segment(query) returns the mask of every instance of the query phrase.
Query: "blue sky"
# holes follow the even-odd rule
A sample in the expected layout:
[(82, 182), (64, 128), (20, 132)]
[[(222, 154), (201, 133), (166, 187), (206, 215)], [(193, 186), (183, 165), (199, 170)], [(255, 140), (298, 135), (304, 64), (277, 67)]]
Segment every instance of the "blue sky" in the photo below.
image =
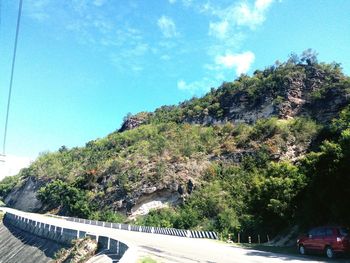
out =
[[(208, 0), (204, 1), (190, 0), (69, 0), (65, 1), (51, 0), (24, 0), (8, 134), (7, 151), (9, 155), (35, 158), (40, 152), (57, 150), (62, 144), (70, 147), (81, 146), (90, 140), (102, 137), (119, 128), (123, 118), (128, 112), (151, 111), (164, 104), (176, 104), (195, 95), (200, 96), (213, 87), (217, 87), (224, 81), (231, 81), (242, 73), (250, 74), (255, 70), (271, 65), (277, 60), (284, 61), (291, 52), (299, 53), (308, 48), (314, 48), (319, 54), (319, 60), (329, 62), (336, 61), (342, 63), (345, 73), (350, 74), (350, 1), (344, 0), (319, 1), (315, 0)], [(2, 2), (0, 33), (0, 136), (3, 136), (6, 103), (18, 1), (6, 0)]]

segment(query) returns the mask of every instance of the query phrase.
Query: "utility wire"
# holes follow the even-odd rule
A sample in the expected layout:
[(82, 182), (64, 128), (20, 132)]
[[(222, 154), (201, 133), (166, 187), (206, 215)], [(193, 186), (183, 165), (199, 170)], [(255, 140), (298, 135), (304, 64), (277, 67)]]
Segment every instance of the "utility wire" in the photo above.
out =
[[(2, 15), (2, 0), (0, 0), (0, 27), (1, 30), (1, 25)], [(1, 33), (1, 31), (0, 29), (0, 33)]]
[(12, 89), (14, 72), (16, 57), (17, 49), (18, 37), (19, 33), (21, 16), (22, 8), (22, 1), (24, 0), (19, 0), (19, 4), (17, 21), (16, 32), (14, 46), (12, 61), (11, 74), (9, 88), (8, 98), (6, 116), (5, 127), (4, 131), (3, 150), (3, 155), (5, 155), (6, 149), (7, 130), (8, 126), (8, 122), (9, 114), (11, 99)]
[[(0, 0), (0, 27), (1, 29), (2, 16), (2, 0)], [(1, 33), (1, 30), (0, 31)]]
[[(2, 33), (1, 29), (2, 15), (2, 0), (0, 0), (0, 42), (1, 40), (1, 31)], [(0, 158), (0, 162), (5, 162), (5, 160), (1, 159)], [(1, 153), (0, 156), (0, 157), (4, 157)]]

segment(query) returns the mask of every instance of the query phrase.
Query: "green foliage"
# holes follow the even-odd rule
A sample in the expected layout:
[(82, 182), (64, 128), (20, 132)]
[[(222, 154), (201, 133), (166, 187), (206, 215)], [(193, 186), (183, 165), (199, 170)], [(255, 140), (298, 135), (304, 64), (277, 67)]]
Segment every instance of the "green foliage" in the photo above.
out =
[(262, 140), (268, 137), (271, 137), (271, 135), (276, 133), (280, 127), (278, 124), (278, 119), (276, 118), (271, 118), (269, 119), (263, 119), (258, 121), (254, 127), (252, 132), (250, 135), (250, 139), (253, 140)]
[[(319, 152), (307, 155), (301, 164), (308, 178), (309, 182), (305, 190), (299, 198), (303, 205), (300, 212), (301, 222), (306, 225), (325, 223), (330, 223), (347, 224), (350, 220), (350, 214), (346, 200), (348, 200), (350, 193), (350, 171), (349, 167), (350, 153), (350, 131), (347, 127), (347, 114), (341, 114), (339, 121), (342, 125), (337, 127), (339, 134), (338, 138), (333, 141), (325, 140), (322, 144)], [(340, 132), (340, 127), (347, 128)]]
[(350, 105), (348, 106), (340, 112), (339, 117), (339, 118), (333, 120), (331, 127), (332, 131), (339, 134), (343, 131), (350, 128)]
[(59, 206), (61, 206), (63, 210), (67, 210), (69, 215), (74, 215), (85, 218), (88, 217), (91, 212), (91, 206), (89, 198), (86, 192), (68, 184), (60, 180), (56, 180), (43, 187), (38, 191), (38, 198), (45, 204), (52, 208)]
[[(230, 233), (248, 229), (269, 228), (273, 224), (284, 226), (288, 218), (294, 218), (296, 209), (295, 200), (296, 196), (304, 186), (304, 177), (291, 163), (271, 164), (271, 154), (275, 151), (283, 151), (284, 142), (292, 137), (299, 143), (308, 143), (320, 129), (311, 119), (297, 118), (285, 121), (272, 118), (259, 121), (254, 125), (241, 124), (235, 125), (230, 123), (220, 126), (205, 127), (197, 125), (165, 123), (143, 125), (136, 129), (112, 134), (105, 138), (89, 142), (85, 148), (64, 149), (56, 153), (45, 153), (22, 173), (51, 179), (52, 181), (40, 190), (38, 195), (49, 210), (59, 208), (60, 212), (69, 215), (115, 222), (122, 222), (126, 220), (122, 215), (114, 212), (108, 204), (113, 196), (123, 196), (131, 194), (142, 185), (175, 180), (169, 171), (172, 162), (185, 162), (189, 159), (204, 158), (209, 155), (218, 156), (229, 155), (239, 149), (254, 149), (244, 157), (240, 166), (233, 165), (223, 162), (213, 162), (203, 175), (205, 180), (184, 204), (174, 209), (154, 211), (144, 218), (139, 220), (139, 224), (168, 227), (216, 230), (226, 236)], [(148, 171), (142, 167), (150, 167)]]
[(21, 179), (20, 175), (16, 175), (18, 176), (9, 176), (4, 178), (0, 183), (0, 198), (5, 198), (6, 196), (14, 187), (19, 186)]
[(122, 214), (117, 212), (113, 212), (108, 210), (100, 211), (101, 210), (96, 210), (89, 215), (88, 218), (92, 220), (98, 220), (102, 221), (118, 223), (122, 223), (126, 221), (126, 216)]
[(151, 212), (147, 215), (148, 216), (143, 218), (139, 218), (137, 222), (136, 223), (140, 225), (150, 226), (159, 227), (173, 227), (178, 217), (178, 216), (175, 210), (171, 209), (163, 209), (161, 210), (157, 210), (149, 211)]
[(303, 190), (306, 185), (306, 178), (304, 174), (300, 172), (297, 166), (287, 162), (282, 162), (278, 163), (272, 162), (268, 164), (267, 168), (262, 170), (254, 176), (253, 180), (252, 197), (252, 209), (259, 211), (260, 220), (264, 226), (272, 229), (275, 228), (280, 228), (285, 226), (285, 222), (293, 220), (296, 211), (294, 202), (297, 195)]
[(149, 257), (145, 257), (141, 259), (137, 262), (140, 263), (157, 263), (157, 261)]
[(258, 231), (263, 229), (272, 235), (296, 220), (297, 204), (297, 198), (307, 185), (307, 177), (300, 171), (298, 167), (288, 162), (275, 163), (273, 162), (262, 164), (257, 155), (257, 160), (251, 159), (252, 164), (248, 171), (244, 167), (234, 166), (228, 166), (221, 163), (215, 164), (207, 170), (206, 177), (206, 183), (196, 190), (184, 204), (174, 209), (168, 209), (153, 211), (148, 215), (138, 221), (138, 223), (153, 226), (171, 227), (189, 229), (198, 229), (213, 230), (220, 233), (225, 237), (238, 231)]

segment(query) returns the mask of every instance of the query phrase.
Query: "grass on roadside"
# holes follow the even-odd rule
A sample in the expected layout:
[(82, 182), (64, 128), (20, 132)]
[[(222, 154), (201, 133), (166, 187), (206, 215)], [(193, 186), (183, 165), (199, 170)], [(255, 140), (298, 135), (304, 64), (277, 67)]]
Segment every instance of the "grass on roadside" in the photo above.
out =
[(137, 262), (140, 263), (156, 263), (158, 262), (150, 257), (145, 257), (141, 259)]

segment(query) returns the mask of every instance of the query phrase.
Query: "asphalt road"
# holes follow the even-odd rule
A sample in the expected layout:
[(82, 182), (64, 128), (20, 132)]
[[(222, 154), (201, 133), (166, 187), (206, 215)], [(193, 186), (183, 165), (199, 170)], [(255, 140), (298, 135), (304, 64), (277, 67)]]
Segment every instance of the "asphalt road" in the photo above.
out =
[[(2, 210), (25, 216), (31, 219), (58, 226), (68, 228), (79, 230), (86, 231), (92, 234), (108, 236), (127, 244), (131, 248), (128, 254), (130, 262), (144, 256), (150, 256), (161, 262), (182, 262), (186, 263), (201, 262), (212, 263), (210, 262), (229, 263), (256, 263), (269, 262), (273, 263), (284, 262), (294, 263), (311, 262), (329, 262), (326, 258), (310, 257), (309, 258), (290, 255), (279, 254), (248, 249), (241, 248), (233, 245), (214, 240), (204, 239), (195, 239), (155, 234), (128, 231), (89, 225), (75, 222), (67, 221), (63, 219), (50, 217), (39, 214), (28, 213), (8, 208), (0, 208)], [(344, 259), (330, 262), (350, 262)]]

